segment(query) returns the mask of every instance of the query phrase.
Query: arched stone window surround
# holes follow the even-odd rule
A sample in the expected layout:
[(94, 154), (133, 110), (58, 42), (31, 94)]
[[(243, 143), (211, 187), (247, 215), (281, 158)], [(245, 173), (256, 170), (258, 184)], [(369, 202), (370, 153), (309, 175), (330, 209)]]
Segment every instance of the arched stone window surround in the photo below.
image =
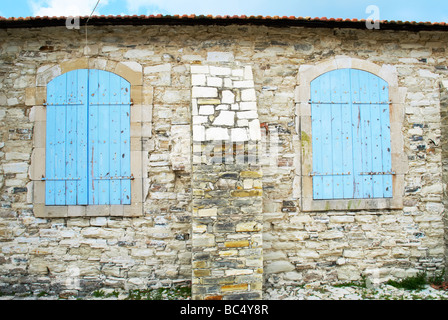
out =
[[(151, 131), (144, 127), (149, 125), (152, 119), (146, 119), (152, 112), (146, 112), (143, 103), (143, 69), (141, 65), (135, 62), (120, 62), (97, 58), (81, 58), (62, 62), (58, 64), (44, 65), (37, 70), (35, 87), (26, 89), (27, 105), (31, 105), (30, 119), (34, 122), (33, 149), (29, 174), (32, 184), (32, 201), (35, 217), (71, 217), (94, 216), (139, 216), (143, 214), (143, 182), (145, 175), (142, 145), (142, 138), (143, 132)], [(50, 81), (60, 75), (76, 69), (98, 69), (117, 74), (131, 83), (131, 172), (134, 178), (131, 182), (131, 205), (105, 205), (83, 206), (45, 206), (45, 183), (42, 179), (45, 175), (45, 156), (46, 112), (45, 104), (47, 95), (46, 88)]]
[[(298, 84), (295, 95), (296, 105), (296, 128), (301, 140), (301, 148), (299, 152), (301, 157), (301, 167), (296, 169), (301, 179), (301, 211), (359, 210), (390, 209), (399, 209), (403, 208), (404, 176), (408, 169), (408, 161), (404, 151), (404, 141), (402, 133), (406, 89), (398, 87), (398, 75), (395, 66), (385, 64), (381, 66), (366, 60), (344, 56), (339, 56), (311, 65), (300, 65), (298, 75)], [(391, 130), (391, 143), (392, 169), (395, 173), (393, 177), (393, 197), (381, 199), (353, 199), (331, 200), (313, 200), (312, 184), (312, 159), (313, 155), (312, 144), (310, 92), (310, 84), (312, 80), (327, 72), (345, 68), (350, 68), (363, 70), (371, 73), (385, 80), (389, 85), (390, 116)]]

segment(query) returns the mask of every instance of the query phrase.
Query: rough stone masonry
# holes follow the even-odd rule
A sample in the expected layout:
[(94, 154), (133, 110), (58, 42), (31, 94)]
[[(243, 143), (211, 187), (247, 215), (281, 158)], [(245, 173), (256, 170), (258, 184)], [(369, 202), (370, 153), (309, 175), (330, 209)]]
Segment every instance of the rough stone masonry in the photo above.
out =
[[(198, 65), (191, 65), (193, 144), (193, 161), (192, 184), (193, 197), (192, 240), (193, 298), (202, 299), (221, 299), (225, 296), (230, 299), (260, 299), (262, 295), (262, 272), (263, 268), (262, 239), (262, 179), (261, 166), (258, 160), (258, 144), (261, 140), (260, 125), (258, 118), (256, 99), (252, 70), (250, 66), (238, 67), (231, 62), (230, 66)], [(224, 53), (211, 53), (215, 61), (227, 62), (229, 55)]]
[[(307, 20), (300, 25), (274, 19), (246, 20), (179, 19), (157, 20), (91, 18), (86, 48), (84, 28), (70, 30), (56, 20), (41, 18), (33, 21), (0, 22), (0, 293), (52, 293), (64, 296), (86, 296), (95, 290), (105, 288), (124, 290), (152, 288), (191, 284), (194, 299), (262, 299), (267, 290), (307, 284), (312, 286), (359, 280), (363, 277), (379, 282), (410, 276), (422, 271), (437, 275), (446, 268), (446, 166), (447, 50), (448, 34), (443, 26), (384, 23), (379, 30), (369, 30), (359, 25), (325, 21), (316, 24)], [(140, 201), (134, 206), (99, 211), (92, 207), (43, 210), (42, 193), (44, 163), (46, 112), (46, 86), (52, 79), (69, 71), (83, 68), (98, 69), (118, 74), (131, 83), (131, 167), (135, 169), (132, 192)], [(397, 133), (391, 141), (397, 171), (403, 179), (395, 179), (401, 206), (390, 208), (373, 204), (360, 208), (330, 206), (313, 211), (303, 207), (303, 195), (307, 192), (309, 176), (302, 171), (309, 162), (308, 109), (305, 99), (310, 79), (306, 76), (344, 67), (360, 68), (388, 80), (391, 90), (392, 129)]]

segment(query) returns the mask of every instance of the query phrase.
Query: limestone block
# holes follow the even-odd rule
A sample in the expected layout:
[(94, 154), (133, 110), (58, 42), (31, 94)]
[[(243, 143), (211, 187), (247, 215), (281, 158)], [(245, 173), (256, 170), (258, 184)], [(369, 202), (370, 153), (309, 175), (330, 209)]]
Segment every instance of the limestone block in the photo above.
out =
[(213, 125), (218, 125), (233, 126), (234, 124), (235, 116), (235, 112), (233, 111), (221, 111), (217, 117), (215, 119), (213, 123)]
[(206, 140), (228, 140), (229, 138), (229, 136), (228, 129), (222, 128), (208, 128), (206, 131)]
[(261, 134), (260, 123), (258, 119), (256, 119), (249, 122), (249, 131), (250, 139), (254, 141), (257, 141), (261, 140)]
[(166, 64), (151, 66), (145, 67), (144, 70), (144, 74), (158, 73), (163, 72), (171, 72), (172, 67), (170, 63), (166, 63)]
[(196, 87), (196, 86), (192, 88), (192, 98), (213, 98), (218, 97), (218, 92), (217, 88), (209, 87)]
[(253, 76), (252, 67), (250, 66), (245, 66), (244, 69), (244, 79), (247, 80), (253, 80)]
[(248, 141), (249, 139), (248, 133), (246, 129), (244, 128), (232, 128), (231, 131), (231, 141), (234, 142), (239, 142)]
[(262, 229), (262, 225), (259, 223), (255, 221), (250, 221), (246, 222), (240, 223), (236, 225), (236, 232), (257, 232), (261, 230)]
[(228, 90), (224, 90), (222, 93), (222, 98), (221, 102), (224, 104), (234, 104), (235, 102), (235, 96), (232, 91)]
[(201, 217), (210, 217), (217, 216), (217, 208), (208, 208), (206, 209), (199, 209), (197, 215)]
[(237, 118), (240, 119), (257, 119), (258, 117), (258, 115), (256, 111), (246, 111), (242, 112), (237, 112)]
[(192, 74), (191, 79), (191, 85), (194, 86), (205, 86), (206, 84), (206, 76), (203, 74)]
[(62, 74), (60, 65), (50, 66), (46, 65), (48, 66), (43, 66), (38, 69), (37, 71), (36, 82), (36, 86), (39, 87), (43, 87), (47, 86), (48, 82), (49, 82), (53, 79)]
[(295, 268), (293, 264), (292, 264), (288, 261), (274, 261), (274, 262), (267, 264), (267, 265), (264, 269), (265, 273), (270, 274), (270, 273), (274, 273), (289, 272), (295, 270)]
[(16, 162), (14, 163), (7, 163), (3, 164), (3, 171), (5, 174), (10, 173), (26, 173), (28, 172), (28, 168), (29, 166), (27, 162)]
[(234, 77), (243, 78), (244, 76), (244, 69), (240, 68), (235, 68), (237, 69), (232, 69), (232, 74), (231, 72), (232, 77)]
[(192, 74), (196, 74), (200, 73), (201, 74), (205, 74), (209, 73), (209, 68), (208, 66), (196, 65), (192, 65), (190, 70)]
[(226, 67), (220, 67), (210, 66), (210, 73), (211, 75), (220, 76), (227, 76), (231, 75), (231, 69)]
[(222, 87), (223, 83), (223, 79), (218, 77), (207, 77), (207, 86), (212, 87)]
[(197, 115), (193, 116), (193, 125), (203, 124), (208, 122), (208, 117), (206, 116), (202, 116)]
[(256, 102), (252, 101), (248, 102), (243, 99), (243, 102), (239, 102), (240, 110), (257, 110), (257, 106)]
[(250, 80), (244, 80), (242, 81), (233, 81), (233, 86), (236, 88), (254, 88), (254, 81)]
[(62, 62), (61, 61), (60, 67), (61, 65), (61, 72), (62, 74), (73, 70), (82, 69), (87, 69), (88, 67), (89, 61), (88, 63), (88, 58), (80, 58), (78, 59), (70, 60)]
[(234, 61), (234, 54), (231, 52), (208, 52), (207, 55), (207, 61), (212, 62), (230, 62)]
[(127, 61), (125, 62), (121, 62), (116, 65), (114, 72), (115, 73), (121, 76), (127, 80), (132, 84), (130, 85), (142, 85), (143, 81), (142, 73), (143, 69), (141, 65), (139, 63), (131, 61)]
[(198, 125), (193, 125), (193, 141), (205, 141), (205, 127)]
[(201, 105), (199, 108), (199, 115), (213, 115), (215, 110), (213, 105)]
[(125, 58), (132, 59), (139, 59), (144, 60), (154, 55), (154, 51), (153, 50), (143, 49), (130, 49), (132, 50), (128, 50), (124, 55)]
[(192, 243), (193, 247), (211, 247), (215, 245), (215, 237), (213, 234), (205, 233), (203, 234), (195, 234), (195, 235), (192, 239)]

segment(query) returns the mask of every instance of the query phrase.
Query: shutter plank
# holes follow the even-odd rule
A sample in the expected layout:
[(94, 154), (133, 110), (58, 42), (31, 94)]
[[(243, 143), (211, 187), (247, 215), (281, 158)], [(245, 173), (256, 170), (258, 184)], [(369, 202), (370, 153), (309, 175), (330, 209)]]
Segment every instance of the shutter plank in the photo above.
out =
[[(387, 102), (387, 104), (380, 104), (381, 126), (382, 130), (381, 131), (382, 167), (382, 172), (392, 172), (391, 149), (390, 119), (390, 106)], [(383, 197), (388, 198), (392, 197), (392, 175), (383, 175)], [(387, 82), (381, 79), (380, 78), (379, 85), (379, 97), (380, 101), (384, 103), (389, 101), (389, 90)]]
[(354, 198), (353, 163), (353, 157), (352, 122), (352, 109), (350, 87), (350, 69), (342, 69), (340, 77), (340, 101), (347, 103), (341, 105), (342, 113), (342, 144), (343, 162), (342, 173), (351, 173), (343, 176), (343, 192), (344, 198)]
[[(110, 153), (109, 157), (110, 165), (110, 175), (113, 177), (117, 177), (121, 176), (121, 159), (120, 161), (121, 153), (121, 106), (118, 104), (121, 104), (120, 92), (121, 84), (120, 77), (114, 75), (110, 77), (110, 120), (111, 124), (110, 129)], [(116, 205), (121, 204), (121, 185), (122, 181), (118, 179), (112, 179), (110, 182), (110, 203)]]
[[(359, 104), (352, 104), (352, 129), (353, 137), (352, 135), (353, 143), (353, 192), (354, 198), (363, 198), (363, 182), (362, 177), (360, 174), (362, 171), (362, 154), (361, 150), (362, 140), (362, 129), (361, 108)], [(359, 71), (352, 69), (350, 71), (351, 101), (360, 101), (360, 82)]]
[[(66, 135), (65, 154), (66, 174), (66, 178), (71, 179), (77, 179), (77, 112), (79, 108), (77, 96), (78, 96), (78, 71), (72, 71), (67, 73), (67, 93), (66, 118)], [(66, 180), (66, 205), (77, 205), (77, 180)]]
[[(120, 120), (121, 128), (120, 151), (121, 152), (120, 161), (121, 175), (124, 177), (131, 177), (131, 169), (130, 165), (131, 161), (130, 156), (130, 101), (130, 83), (124, 79), (120, 77), (120, 98), (121, 102), (120, 111), (121, 118)], [(121, 182), (121, 203), (126, 205), (131, 203), (131, 183), (130, 179), (122, 179)]]
[[(370, 96), (369, 100), (374, 104), (371, 105), (372, 147), (372, 172), (383, 172), (382, 157), (382, 143), (381, 138), (382, 132), (380, 103), (379, 96), (379, 84), (381, 79), (373, 75), (370, 75), (369, 80)], [(372, 193), (373, 198), (383, 198), (383, 175), (372, 175)]]
[[(361, 138), (362, 146), (361, 144), (362, 160), (362, 172), (372, 172), (372, 133), (371, 104), (361, 104), (361, 123), (362, 127), (361, 132), (362, 136)], [(357, 73), (359, 73), (360, 83), (360, 102), (365, 103), (369, 103), (370, 96), (369, 79), (369, 73), (358, 70), (357, 69)], [(363, 198), (372, 198), (373, 196), (372, 175), (362, 175), (363, 187)]]
[(335, 103), (330, 105), (331, 109), (331, 135), (332, 157), (332, 173), (334, 174), (332, 177), (333, 199), (340, 199), (344, 198), (343, 177), (341, 174), (343, 173), (343, 154), (344, 152), (342, 142), (342, 113), (341, 94), (344, 69), (340, 69), (329, 73), (330, 75), (330, 84), (331, 88), (329, 101)]
[(89, 136), (88, 151), (88, 182), (89, 204), (94, 205), (99, 203), (98, 180), (93, 179), (99, 175), (98, 167), (99, 155), (98, 137), (99, 121), (100, 121), (98, 108), (99, 96), (99, 91), (98, 87), (99, 81), (99, 75), (98, 70), (89, 70), (89, 114), (88, 125), (89, 129), (88, 132)]
[(97, 180), (98, 188), (98, 204), (109, 204), (110, 202), (109, 192), (110, 178), (111, 177), (109, 168), (110, 156), (109, 148), (110, 140), (110, 121), (109, 116), (110, 108), (109, 104), (110, 100), (109, 97), (110, 93), (109, 89), (110, 85), (110, 77), (108, 72), (98, 71), (98, 115), (99, 119), (98, 126), (98, 176), (94, 176), (100, 180)]
[(55, 175), (55, 152), (56, 136), (55, 132), (56, 128), (56, 108), (55, 104), (57, 99), (56, 96), (56, 83), (61, 80), (57, 78), (51, 81), (47, 86), (47, 97), (46, 120), (46, 171), (45, 175), (46, 179), (45, 186), (46, 191), (45, 198), (46, 205), (55, 205), (55, 181), (50, 179), (53, 179)]
[(77, 100), (80, 105), (77, 108), (77, 149), (77, 175), (80, 180), (77, 181), (77, 205), (88, 205), (88, 69), (82, 69), (78, 71), (78, 87), (77, 85), (78, 93)]
[[(54, 179), (64, 179), (66, 176), (66, 155), (65, 151), (66, 147), (66, 120), (67, 118), (66, 113), (67, 106), (66, 108), (67, 99), (66, 101), (67, 89), (67, 74), (60, 76), (56, 82), (56, 96), (57, 98), (55, 102), (57, 104), (55, 110), (56, 112), (55, 123), (54, 164)], [(66, 181), (56, 180), (54, 184), (55, 188), (55, 205), (66, 205)]]
[[(322, 101), (321, 96), (322, 89), (320, 77), (311, 82), (311, 101), (316, 103), (311, 104), (312, 132), (313, 171), (315, 173), (320, 173), (324, 172), (322, 165), (322, 143), (321, 145), (322, 137), (322, 105), (317, 102)], [(323, 193), (323, 181), (321, 175), (314, 175), (313, 178), (313, 199), (322, 199)]]

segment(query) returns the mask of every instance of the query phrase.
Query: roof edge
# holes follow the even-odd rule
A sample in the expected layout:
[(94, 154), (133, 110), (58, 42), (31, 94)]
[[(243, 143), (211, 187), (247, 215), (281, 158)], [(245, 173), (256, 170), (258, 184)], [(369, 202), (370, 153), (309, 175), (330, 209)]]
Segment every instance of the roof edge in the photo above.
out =
[[(110, 15), (108, 16), (102, 15), (89, 17), (87, 16), (80, 17), (80, 25), (85, 25), (87, 21), (90, 26), (124, 25), (236, 25), (259, 25), (277, 27), (309, 27), (332, 28), (345, 28), (366, 29), (366, 20), (334, 18), (328, 18), (324, 17), (320, 18), (285, 16), (248, 16), (242, 15), (238, 16), (186, 15), (128, 15), (120, 16)], [(0, 17), (0, 28), (4, 29), (9, 28), (35, 28), (65, 26), (68, 17), (38, 17), (28, 17), (8, 18)], [(380, 30), (435, 31), (448, 31), (448, 23), (444, 22), (425, 22), (385, 20), (380, 21)]]

